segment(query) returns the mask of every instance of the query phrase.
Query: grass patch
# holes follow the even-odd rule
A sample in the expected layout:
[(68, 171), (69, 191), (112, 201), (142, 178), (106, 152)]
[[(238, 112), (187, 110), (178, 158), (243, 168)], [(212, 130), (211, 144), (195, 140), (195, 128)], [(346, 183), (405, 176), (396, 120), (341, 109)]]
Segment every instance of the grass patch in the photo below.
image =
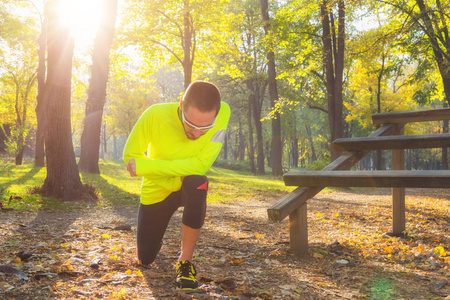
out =
[(214, 167), (206, 174), (210, 182), (210, 188), (208, 196), (208, 202), (224, 202), (237, 200), (244, 201), (252, 198), (258, 196), (270, 197), (271, 198), (283, 195), (293, 190), (293, 187), (286, 187), (281, 179), (267, 175), (263, 176), (253, 176), (251, 173), (243, 171), (238, 171)]
[[(54, 198), (44, 197), (38, 194), (33, 193), (34, 190), (43, 185), (46, 175), (46, 168), (34, 167), (33, 160), (26, 160), (23, 165), (17, 166), (10, 160), (1, 158), (0, 177), (0, 199), (3, 204), (14, 209), (19, 210), (60, 209), (70, 209), (92, 207), (99, 207), (120, 204), (139, 204), (139, 193), (141, 182), (141, 178), (131, 178), (126, 171), (126, 166), (124, 162), (119, 160), (109, 160), (105, 161), (101, 160), (99, 163), (101, 174), (96, 174), (80, 173), (83, 183), (95, 187), (99, 199), (96, 203), (72, 202), (64, 202)], [(13, 199), (9, 200), (12, 195)]]
[[(83, 183), (95, 187), (99, 199), (95, 204), (81, 202), (69, 203), (53, 198), (44, 197), (38, 194), (33, 193), (34, 189), (42, 186), (46, 176), (46, 168), (40, 168), (34, 167), (33, 159), (25, 160), (23, 166), (16, 166), (12, 160), (3, 158), (0, 162), (0, 200), (5, 206), (20, 210), (63, 209), (70, 209), (108, 206), (122, 204), (138, 204), (142, 178), (140, 176), (132, 178), (128, 174), (125, 163), (121, 160), (99, 160), (100, 174), (80, 173)], [(238, 171), (214, 167), (206, 174), (211, 182), (208, 197), (209, 202), (245, 201), (254, 197), (266, 197), (274, 198), (279, 197), (294, 189), (291, 187), (285, 187), (282, 180), (268, 175), (264, 176), (254, 176), (246, 171)], [(11, 196), (20, 198), (9, 200)]]
[(126, 164), (121, 160), (100, 160), (99, 165), (101, 174), (97, 174), (81, 173), (82, 181), (95, 187), (98, 194), (99, 200), (101, 206), (107, 205), (128, 204), (138, 204), (139, 202), (140, 188), (142, 179), (140, 176), (136, 177), (130, 177), (128, 172), (126, 170)]

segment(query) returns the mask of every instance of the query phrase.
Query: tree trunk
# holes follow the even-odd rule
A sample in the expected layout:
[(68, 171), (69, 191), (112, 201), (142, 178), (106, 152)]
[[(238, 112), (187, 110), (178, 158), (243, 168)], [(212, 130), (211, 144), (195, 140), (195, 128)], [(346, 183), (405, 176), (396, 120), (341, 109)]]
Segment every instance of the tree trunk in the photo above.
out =
[(377, 150), (376, 153), (376, 170), (384, 170), (383, 152), (382, 150)]
[(27, 117), (27, 113), (28, 97), (30, 90), (31, 90), (36, 78), (36, 74), (35, 73), (31, 75), (32, 76), (28, 79), (24, 94), (22, 94), (23, 105), (22, 116), (20, 121), (21, 123), (19, 128), (20, 128), (19, 138), (18, 143), (18, 153), (16, 156), (16, 165), (22, 165), (25, 146), (26, 146), (26, 140), (27, 122), (26, 124)]
[[(255, 74), (255, 78), (251, 79), (246, 82), (247, 87), (250, 92), (249, 99), (251, 109), (250, 116), (253, 115), (253, 119), (255, 124), (257, 141), (256, 142), (257, 161), (256, 165), (257, 173), (260, 174), (265, 174), (264, 153), (263, 137), (261, 117), (261, 113), (265, 86), (261, 87)], [(262, 89), (262, 91), (259, 90)]]
[(311, 162), (314, 163), (317, 159), (317, 158), (314, 145), (313, 142), (312, 136), (311, 129), (309, 125), (310, 124), (305, 124), (305, 126), (307, 134), (308, 139), (310, 143), (311, 151)]
[(447, 101), (447, 104), (450, 105), (450, 71), (448, 66), (447, 65), (443, 66), (442, 67), (443, 63), (439, 67), (440, 72), (443, 83), (445, 96)]
[(248, 153), (251, 170), (252, 174), (255, 174), (256, 176), (256, 171), (254, 159), (254, 155), (253, 136), (253, 132), (251, 120), (252, 120), (251, 116), (252, 108), (252, 102), (250, 98), (249, 97), (248, 104), (248, 116), (247, 121), (248, 119), (249, 139), (249, 146)]
[[(442, 169), (444, 170), (448, 170), (448, 148), (442, 148)], [(448, 133), (449, 131), (449, 122), (448, 120), (444, 120), (443, 123), (443, 133)], [(447, 103), (444, 102), (444, 108), (448, 107)]]
[[(277, 176), (283, 175), (282, 164), (282, 153), (281, 130), (281, 118), (280, 114), (277, 110), (273, 116), (272, 123), (272, 150), (271, 157), (272, 175)], [(269, 92), (271, 108), (274, 111), (278, 100), (278, 95), (276, 78), (275, 57), (273, 50), (269, 49), (267, 53), (268, 65)], [(264, 25), (265, 35), (268, 36), (270, 28), (269, 20), (270, 21), (268, 8), (268, 0), (261, 0), (261, 8), (262, 18)]]
[(297, 129), (296, 128), (297, 122), (295, 112), (293, 114), (293, 134), (291, 140), (291, 148), (292, 162), (292, 166), (296, 168), (298, 167), (299, 154), (298, 143)]
[(234, 136), (234, 146), (232, 147), (233, 151), (233, 160), (235, 161), (240, 160), (240, 153), (242, 145), (241, 142), (242, 128), (241, 130), (242, 126), (241, 120), (239, 120), (239, 124), (238, 131)]
[(243, 161), (245, 156), (245, 138), (243, 133), (242, 132), (242, 125), (240, 124), (238, 135), (239, 142), (238, 151), (238, 159), (241, 161)]
[[(282, 163), (282, 152), (281, 129), (281, 116), (279, 112), (276, 112), (272, 121), (272, 160), (272, 176), (283, 176)], [(269, 69), (269, 93), (271, 100), (271, 109), (275, 109), (276, 102), (278, 101), (278, 94), (277, 89), (275, 67), (274, 56), (273, 52), (271, 52), (268, 59)]]
[(103, 137), (103, 149), (105, 154), (107, 154), (108, 153), (107, 148), (107, 139), (108, 141), (107, 135), (107, 131), (106, 124), (104, 121), (103, 125), (103, 129), (102, 133)]
[(113, 159), (118, 159), (117, 146), (117, 140), (116, 135), (113, 135)]
[(38, 41), (38, 53), (39, 61), (38, 59), (37, 78), (38, 84), (37, 91), (38, 89), (37, 98), (37, 104), (35, 109), (37, 122), (36, 138), (35, 151), (35, 167), (45, 167), (45, 153), (44, 148), (45, 134), (45, 105), (45, 82), (46, 68), (45, 64), (46, 42), (46, 34), (47, 30), (46, 25), (47, 23), (44, 17), (42, 24), (41, 32)]
[[(24, 134), (26, 124), (24, 119), (23, 118), (21, 124), (19, 124), (19, 134), (17, 143), (18, 151), (15, 158), (15, 164), (18, 165), (22, 165), (23, 161), (23, 157), (25, 145), (25, 132)], [(25, 102), (24, 106), (25, 116), (26, 114), (26, 104)]]
[(23, 152), (22, 150), (23, 146), (23, 141), (24, 133), (23, 135), (24, 125), (24, 121), (22, 120), (20, 108), (19, 104), (20, 88), (20, 84), (16, 77), (14, 77), (15, 87), (16, 87), (15, 96), (15, 102), (16, 124), (16, 128), (19, 132), (17, 141), (18, 152), (16, 153), (15, 162), (16, 165), (22, 165), (22, 160)]
[(272, 149), (271, 145), (270, 140), (266, 140), (265, 145), (265, 150), (267, 161), (267, 165), (270, 167), (272, 167), (272, 163), (271, 156)]
[[(450, 45), (448, 41), (448, 30), (447, 26), (445, 22), (439, 25), (439, 28), (433, 28), (438, 23), (430, 18), (430, 14), (435, 14), (431, 10), (427, 8), (423, 0), (415, 0), (421, 12), (420, 17), (423, 21), (423, 25), (419, 25), (429, 40), (440, 73), (443, 84), (446, 101), (450, 106), (450, 64), (448, 59), (448, 55), (450, 51)], [(447, 36), (444, 37), (446, 43), (443, 43), (439, 32), (445, 32)], [(438, 7), (439, 13), (434, 16), (442, 15), (446, 14), (441, 9), (441, 7)], [(440, 21), (445, 19), (441, 17)], [(417, 24), (419, 22), (416, 20)]]
[[(189, 11), (189, 0), (184, 0), (184, 7), (185, 11), (184, 16), (184, 41), (183, 45), (184, 53), (183, 63), (184, 77), (184, 83), (185, 91), (190, 84), (192, 79), (192, 68), (194, 59), (195, 47), (195, 42), (194, 45), (194, 49), (192, 49), (192, 42), (193, 34), (192, 30), (191, 17)], [(191, 50), (192, 50), (192, 57), (191, 54)]]
[(298, 138), (295, 136), (294, 136), (291, 141), (291, 147), (292, 163), (292, 167), (296, 168), (298, 167), (299, 155), (298, 142)]
[(110, 60), (109, 55), (114, 36), (117, 11), (117, 0), (104, 0), (103, 5), (103, 14), (99, 29), (94, 43), (93, 58), (91, 77), (86, 105), (84, 124), (84, 129), (81, 138), (81, 150), (79, 163), (78, 165), (81, 171), (99, 174), (100, 172), (98, 163), (99, 157), (100, 138), (103, 112), (103, 108), (106, 100), (106, 90), (109, 72), (109, 66)]
[(228, 160), (228, 156), (229, 140), (229, 132), (227, 128), (225, 135), (225, 139), (223, 145), (223, 159), (227, 161)]
[[(342, 94), (343, 84), (344, 52), (345, 48), (345, 9), (344, 0), (338, 0), (339, 17), (338, 28), (338, 35), (336, 40), (334, 20), (332, 11), (329, 7), (328, 0), (323, 0), (321, 4), (321, 13), (323, 29), (323, 34), (322, 38), (324, 50), (323, 52), (324, 66), (326, 74), (326, 83), (328, 103), (328, 111), (330, 131), (330, 136), (331, 142), (343, 136), (343, 98)], [(338, 157), (339, 153), (331, 148), (331, 159), (332, 161)]]
[[(378, 75), (377, 80), (377, 95), (376, 93), (377, 101), (377, 113), (381, 113), (381, 84), (384, 73), (385, 61), (384, 51), (382, 54), (382, 62), (381, 69)], [(384, 170), (383, 154), (382, 150), (377, 150), (376, 153), (377, 160), (376, 167), (377, 170)], [(377, 125), (376, 128), (379, 128), (379, 125)]]
[[(448, 148), (442, 148), (442, 170), (448, 170)], [(443, 133), (448, 133), (448, 120), (445, 120), (443, 126)]]
[(47, 176), (41, 191), (44, 196), (60, 198), (66, 201), (80, 200), (82, 196), (86, 191), (81, 182), (76, 161), (72, 142), (71, 129), (70, 96), (71, 98), (71, 79), (73, 48), (73, 38), (70, 37), (69, 29), (63, 26), (56, 9), (58, 0), (47, 1), (46, 8), (46, 15), (48, 19), (47, 36), (48, 58), (48, 74), (46, 82), (46, 88), (45, 99), (46, 107), (45, 111), (47, 119), (45, 146), (47, 154)]
[[(252, 91), (251, 97), (253, 105), (253, 115), (256, 131), (257, 140), (256, 144), (257, 148), (257, 174), (265, 174), (265, 167), (264, 163), (265, 161), (264, 157), (263, 138), (262, 126), (261, 117), (261, 109), (258, 104), (261, 103), (256, 94)], [(257, 86), (256, 89), (258, 88)]]
[(407, 149), (405, 150), (406, 152), (406, 165), (405, 169), (408, 170), (412, 170), (411, 153), (411, 149)]

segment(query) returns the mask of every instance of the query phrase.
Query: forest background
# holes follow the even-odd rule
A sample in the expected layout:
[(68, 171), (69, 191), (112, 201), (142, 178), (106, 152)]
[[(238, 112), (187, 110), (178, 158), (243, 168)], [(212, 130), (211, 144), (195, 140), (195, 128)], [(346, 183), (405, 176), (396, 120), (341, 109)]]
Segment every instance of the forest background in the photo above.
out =
[[(99, 157), (120, 159), (124, 144), (135, 123), (144, 110), (155, 103), (179, 101), (186, 86), (193, 80), (206, 80), (216, 83), (221, 91), (223, 100), (230, 104), (232, 113), (223, 150), (216, 164), (233, 168), (246, 169), (258, 175), (271, 171), (277, 177), (290, 168), (321, 169), (336, 155), (330, 148), (331, 141), (339, 137), (367, 136), (375, 129), (370, 117), (373, 113), (447, 107), (450, 99), (449, 38), (448, 29), (450, 1), (399, 0), (339, 1), (326, 0), (316, 1), (296, 0), (276, 1), (256, 0), (140, 1), (87, 1), (67, 1), (58, 12), (63, 25), (71, 29), (76, 44), (71, 67), (70, 130), (75, 154), (83, 157), (83, 131), (92, 127), (86, 117), (92, 114), (89, 98), (103, 93), (104, 102), (97, 106), (101, 127)], [(27, 1), (0, 0), (0, 150), (2, 154), (15, 156), (16, 164), (21, 164), (23, 156), (37, 156), (38, 122), (39, 79), (45, 80), (38, 68), (45, 68), (45, 33), (50, 29), (43, 8), (54, 1), (31, 0)], [(406, 150), (406, 169), (448, 169), (447, 149), (414, 150)], [(390, 168), (390, 153), (371, 153), (356, 168), (375, 169)], [(405, 134), (448, 132), (448, 122), (408, 125)], [(104, 58), (100, 65), (106, 66), (107, 86), (96, 85), (95, 78), (102, 69), (95, 66), (96, 57)], [(93, 138), (86, 134), (86, 144), (96, 145), (94, 131)], [(110, 46), (104, 39), (111, 36)], [(95, 173), (99, 170), (84, 170)]]

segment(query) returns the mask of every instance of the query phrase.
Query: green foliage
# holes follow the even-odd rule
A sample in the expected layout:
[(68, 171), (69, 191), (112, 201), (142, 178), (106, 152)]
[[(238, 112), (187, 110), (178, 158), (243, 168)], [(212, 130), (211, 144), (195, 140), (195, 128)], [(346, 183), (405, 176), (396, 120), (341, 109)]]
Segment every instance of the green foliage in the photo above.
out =
[(436, 95), (438, 90), (435, 82), (430, 82), (429, 84), (425, 84), (422, 88), (422, 89), (416, 91), (413, 96), (413, 100), (420, 105), (424, 106), (428, 105), (432, 102)]
[[(124, 134), (128, 136), (137, 120), (144, 111), (150, 106), (161, 101), (157, 91), (152, 77), (148, 78), (141, 77), (139, 72), (137, 74), (128, 73), (127, 76), (111, 76), (108, 87), (108, 97), (105, 109), (105, 116), (104, 120), (108, 125), (109, 131), (117, 135)], [(116, 70), (113, 70), (113, 75), (115, 75)]]
[(6, 150), (7, 153), (14, 156), (17, 155), (20, 150), (20, 147), (23, 146), (24, 142), (24, 137), (28, 136), (28, 134), (30, 130), (29, 124), (25, 122), (25, 124), (18, 126), (16, 125), (12, 126), (11, 130), (11, 134), (9, 137), (6, 133), (4, 129), (2, 124), (0, 124), (2, 130), (7, 139), (5, 142)]
[[(225, 19), (226, 15), (222, 10), (226, 2), (225, 0), (216, 0), (174, 1), (141, 1), (137, 0), (125, 2), (123, 18), (118, 30), (118, 41), (123, 45), (133, 45), (140, 53), (144, 59), (148, 72), (152, 73), (159, 69), (155, 65), (155, 60), (161, 64), (170, 65), (177, 64), (186, 68), (185, 63), (195, 59), (195, 68), (208, 68), (212, 58), (210, 55), (215, 43), (221, 40), (220, 33), (225, 32), (220, 28), (226, 23)], [(189, 27), (192, 34), (192, 46), (188, 50), (184, 40), (186, 33), (185, 20), (186, 12), (190, 23)]]
[(385, 112), (415, 109), (418, 104), (413, 100), (413, 96), (417, 91), (417, 86), (411, 84), (413, 74), (411, 71), (413, 67), (408, 60), (405, 50), (397, 41), (398, 37), (401, 33), (395, 27), (399, 25), (395, 18), (383, 20), (378, 16), (378, 27), (359, 33), (356, 39), (350, 41), (350, 46), (353, 51), (359, 51), (358, 55), (354, 55), (356, 59), (351, 66), (349, 89), (347, 100), (344, 104), (349, 112), (346, 119), (347, 122), (358, 120), (359, 125), (365, 129), (373, 130), (371, 115), (378, 112)]
[(5, 142), (6, 150), (9, 154), (16, 155), (24, 147), (28, 134), (36, 126), (36, 119), (33, 114), (35, 106), (32, 100), (36, 95), (36, 88), (37, 46), (35, 42), (38, 36), (37, 24), (37, 20), (26, 14), (21, 14), (14, 3), (7, 3), (1, 11), (0, 20), (0, 91), (0, 124), (8, 124), (11, 128), (11, 134)]
[(321, 108), (326, 110), (326, 93), (325, 89), (322, 59), (322, 47), (320, 20), (318, 19), (319, 5), (319, 1), (310, 1), (294, 0), (281, 7), (276, 13), (273, 26), (272, 34), (276, 40), (277, 48), (277, 62), (279, 66), (277, 70), (278, 78), (280, 82), (284, 87), (287, 99), (301, 101), (311, 106)]
[(324, 152), (323, 154), (319, 156), (317, 160), (311, 166), (313, 170), (321, 170), (330, 163), (330, 156), (328, 153)]

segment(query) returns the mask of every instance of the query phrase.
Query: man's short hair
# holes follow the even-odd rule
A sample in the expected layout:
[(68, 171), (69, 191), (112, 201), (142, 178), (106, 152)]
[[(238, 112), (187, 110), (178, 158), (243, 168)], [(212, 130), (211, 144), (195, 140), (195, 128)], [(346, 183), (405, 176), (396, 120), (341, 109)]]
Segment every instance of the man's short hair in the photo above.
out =
[(212, 83), (204, 81), (193, 81), (188, 87), (185, 92), (183, 98), (183, 105), (186, 109), (191, 106), (195, 107), (199, 110), (203, 112), (209, 112), (215, 110), (217, 114), (220, 109), (221, 96), (217, 86)]

